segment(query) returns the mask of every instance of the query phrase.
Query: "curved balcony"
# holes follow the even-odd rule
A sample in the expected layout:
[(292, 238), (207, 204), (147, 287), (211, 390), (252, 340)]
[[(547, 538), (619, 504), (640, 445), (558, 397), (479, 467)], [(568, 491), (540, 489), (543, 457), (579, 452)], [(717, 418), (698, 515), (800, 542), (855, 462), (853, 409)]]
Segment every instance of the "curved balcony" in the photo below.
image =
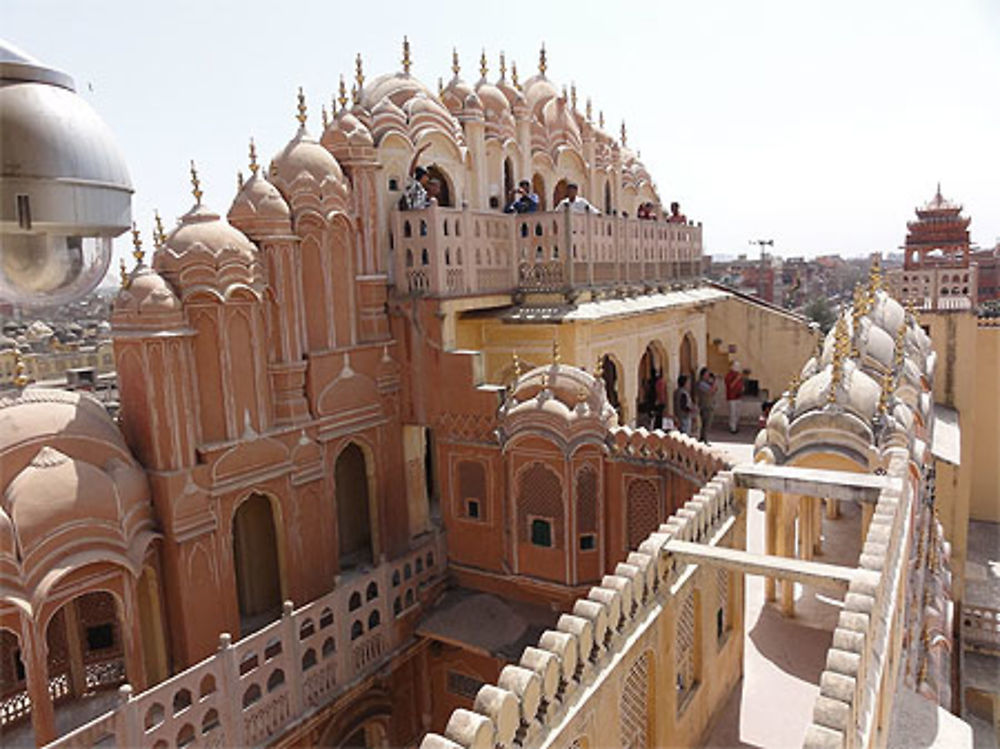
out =
[(524, 292), (562, 292), (574, 288), (637, 284), (656, 285), (689, 280), (701, 274), (702, 230), (700, 225), (556, 211), (519, 214), (432, 207), (417, 211), (393, 211), (391, 222), (390, 253), (396, 287), (399, 293), (445, 297)]

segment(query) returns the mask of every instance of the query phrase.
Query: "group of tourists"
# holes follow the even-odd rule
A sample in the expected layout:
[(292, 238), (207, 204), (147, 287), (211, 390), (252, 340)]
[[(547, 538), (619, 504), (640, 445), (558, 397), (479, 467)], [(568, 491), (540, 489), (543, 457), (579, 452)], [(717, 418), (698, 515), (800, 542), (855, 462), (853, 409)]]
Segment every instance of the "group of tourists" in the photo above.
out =
[[(666, 416), (667, 396), (666, 380), (661, 370), (654, 369), (649, 378), (644, 381), (644, 407), (650, 418), (652, 428), (676, 429), (693, 437), (696, 418), (698, 427), (698, 439), (709, 445), (708, 430), (715, 416), (717, 394), (719, 387), (715, 373), (702, 366), (695, 381), (691, 384), (689, 375), (683, 373), (678, 376), (672, 402), (673, 417)], [(744, 377), (746, 371), (741, 369), (739, 362), (734, 361), (723, 379), (728, 412), (728, 428), (733, 435), (739, 431), (740, 403), (745, 388)]]

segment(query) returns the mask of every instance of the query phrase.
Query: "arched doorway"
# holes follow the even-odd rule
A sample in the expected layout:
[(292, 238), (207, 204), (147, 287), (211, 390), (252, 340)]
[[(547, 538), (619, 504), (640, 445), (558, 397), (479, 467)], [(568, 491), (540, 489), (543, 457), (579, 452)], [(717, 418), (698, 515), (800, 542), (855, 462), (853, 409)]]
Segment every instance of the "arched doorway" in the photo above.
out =
[(114, 596), (106, 591), (93, 591), (76, 597), (61, 606), (49, 620), (46, 627), (47, 671), (54, 705), (91, 695), (103, 690), (113, 689), (127, 680), (122, 620), (119, 606)]
[[(637, 375), (638, 383), (636, 410), (638, 424), (648, 424), (652, 428), (659, 428), (660, 424), (655, 417), (662, 416), (662, 411), (658, 409), (657, 388), (661, 389), (663, 393), (663, 406), (669, 403), (667, 396), (669, 392), (668, 384), (665, 380), (666, 374), (666, 355), (662, 348), (654, 343), (649, 343), (640, 359)], [(658, 380), (663, 380), (662, 385), (658, 385)]]
[(254, 493), (241, 503), (233, 518), (233, 549), (240, 620), (241, 637), (251, 633), (279, 616), (281, 611), (281, 591), (277, 536), (270, 499), (265, 495)]
[(687, 374), (693, 387), (696, 376), (696, 370), (697, 364), (695, 343), (690, 333), (686, 333), (683, 338), (680, 346), (679, 357), (679, 374)]
[(622, 414), (619, 387), (619, 372), (614, 360), (608, 355), (603, 355), (601, 361), (602, 374), (605, 384), (605, 388), (608, 400), (618, 413), (620, 422)]
[(374, 558), (370, 514), (370, 500), (366, 457), (360, 446), (351, 441), (341, 452), (337, 459), (335, 469), (335, 487), (337, 508), (339, 551), (339, 565), (341, 570), (364, 565), (371, 565)]
[(437, 198), (439, 207), (451, 207), (454, 205), (453, 198), (453, 188), (451, 182), (445, 171), (436, 165), (432, 165), (427, 168), (428, 175), (431, 180), (437, 179), (441, 185), (439, 194)]
[(547, 205), (544, 179), (540, 173), (535, 173), (532, 178), (531, 182), (532, 186), (532, 192), (538, 195), (539, 201), (539, 210), (543, 211), (547, 210)]
[(501, 202), (501, 207), (505, 206), (512, 201), (514, 188), (514, 177), (512, 164), (510, 158), (505, 158), (503, 164), (503, 196)]
[(567, 196), (568, 190), (568, 180), (564, 178), (558, 181), (553, 190), (553, 199), (552, 203), (553, 207), (557, 206), (561, 200)]

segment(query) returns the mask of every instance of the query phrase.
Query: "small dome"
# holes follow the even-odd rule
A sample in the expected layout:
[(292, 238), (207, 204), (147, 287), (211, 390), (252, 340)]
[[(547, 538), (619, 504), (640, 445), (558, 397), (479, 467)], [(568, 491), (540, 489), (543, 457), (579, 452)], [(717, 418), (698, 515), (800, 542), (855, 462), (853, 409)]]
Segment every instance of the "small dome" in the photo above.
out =
[(550, 143), (554, 146), (565, 145), (578, 148), (582, 145), (580, 132), (569, 106), (564, 97), (556, 97), (547, 101), (542, 110), (542, 120), (549, 134)]
[(407, 114), (389, 98), (386, 97), (379, 101), (372, 111), (372, 121), (371, 132), (376, 142), (380, 142), (389, 132), (396, 132), (407, 138)]
[(554, 85), (542, 74), (538, 74), (528, 79), (523, 86), (524, 97), (531, 112), (537, 117), (541, 118), (542, 109), (549, 100), (558, 97), (559, 93)]
[(433, 97), (433, 93), (420, 81), (408, 74), (400, 72), (396, 73), (385, 74), (374, 79), (363, 87), (360, 96), (360, 103), (367, 110), (374, 111), (374, 107), (385, 98), (390, 98), (396, 106), (402, 107), (411, 97), (421, 93), (429, 97)]
[(484, 109), (487, 119), (497, 119), (505, 112), (511, 112), (511, 106), (506, 95), (496, 86), (482, 79), (476, 86), (476, 93), (480, 100)]
[(319, 185), (328, 180), (344, 184), (344, 176), (340, 166), (330, 152), (310, 136), (303, 126), (279, 154), (274, 157), (270, 165), (269, 176), (272, 182), (280, 188), (289, 186), (304, 173), (310, 175)]
[(0, 459), (9, 451), (17, 451), (23, 447), (56, 440), (104, 445), (123, 455), (129, 455), (121, 433), (103, 406), (93, 398), (82, 393), (31, 387), (13, 396), (0, 396)]
[(258, 170), (253, 173), (250, 179), (246, 181), (234, 200), (227, 215), (229, 222), (235, 227), (250, 237), (260, 237), (272, 234), (288, 234), (291, 230), (289, 207), (277, 188), (267, 180)]
[(169, 233), (163, 246), (154, 254), (154, 267), (159, 268), (158, 260), (165, 254), (181, 257), (190, 252), (202, 251), (212, 255), (233, 254), (248, 262), (254, 262), (256, 258), (256, 249), (252, 242), (243, 234), (218, 215), (203, 205), (197, 203), (188, 213), (181, 217), (180, 224)]
[(370, 131), (359, 118), (344, 108), (334, 116), (335, 117), (321, 138), (321, 144), (331, 152), (338, 159), (347, 154), (351, 149), (370, 148), (375, 144)]
[(444, 105), (452, 114), (459, 114), (465, 106), (467, 98), (474, 93), (473, 88), (467, 83), (456, 75), (449, 82), (441, 92), (440, 97), (441, 101)]
[(554, 364), (533, 369), (517, 380), (501, 408), (503, 428), (508, 436), (520, 429), (527, 422), (554, 417), (573, 426), (587, 424), (596, 429), (606, 429), (617, 425), (617, 414), (608, 401), (603, 381), (576, 367), (560, 364)]
[(113, 308), (114, 315), (126, 314), (148, 316), (158, 316), (179, 313), (182, 308), (181, 302), (165, 280), (158, 273), (147, 266), (141, 265), (134, 272), (127, 286), (120, 290), (114, 301)]

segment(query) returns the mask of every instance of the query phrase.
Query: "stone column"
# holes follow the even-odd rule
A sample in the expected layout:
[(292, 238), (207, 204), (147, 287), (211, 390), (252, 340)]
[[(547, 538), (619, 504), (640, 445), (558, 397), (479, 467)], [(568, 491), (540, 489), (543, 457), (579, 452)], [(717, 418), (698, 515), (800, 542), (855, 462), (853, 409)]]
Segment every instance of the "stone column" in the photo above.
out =
[(47, 648), (44, 631), (39, 631), (40, 625), (22, 614), (20, 644), (22, 651), (22, 661), (25, 667), (27, 692), (31, 701), (31, 717), (36, 746), (42, 746), (55, 740), (56, 734), (54, 709), (48, 687)]
[(120, 621), (123, 640), (123, 650), (127, 679), (136, 694), (146, 689), (146, 679), (144, 657), (142, 646), (142, 640), (141, 619), (139, 610), (137, 588), (138, 580), (130, 574), (124, 574), (123, 595), (123, 605), (120, 614)]
[[(780, 508), (780, 495), (768, 490), (765, 494), (765, 554), (774, 556), (778, 555), (777, 544), (777, 513)], [(765, 577), (765, 601), (776, 601), (776, 581), (774, 577)]]
[(63, 620), (65, 631), (69, 669), (70, 691), (74, 699), (82, 696), (86, 690), (85, 673), (80, 635), (79, 618), (77, 608), (77, 599), (72, 599), (63, 608)]
[(425, 733), (430, 730), (433, 714), (431, 692), (432, 686), (429, 662), (428, 647), (421, 648), (417, 658), (417, 682), (420, 686), (419, 698), (420, 708), (420, 717), (422, 729)]
[[(779, 547), (778, 551), (779, 555), (789, 558), (795, 558), (795, 516), (788, 498), (783, 496), (782, 506), (779, 512), (779, 528), (778, 541)], [(781, 599), (781, 609), (784, 616), (794, 617), (794, 582), (784, 578), (780, 583)]]
[(827, 519), (834, 520), (839, 517), (839, 513), (838, 500), (829, 497), (826, 501)]

